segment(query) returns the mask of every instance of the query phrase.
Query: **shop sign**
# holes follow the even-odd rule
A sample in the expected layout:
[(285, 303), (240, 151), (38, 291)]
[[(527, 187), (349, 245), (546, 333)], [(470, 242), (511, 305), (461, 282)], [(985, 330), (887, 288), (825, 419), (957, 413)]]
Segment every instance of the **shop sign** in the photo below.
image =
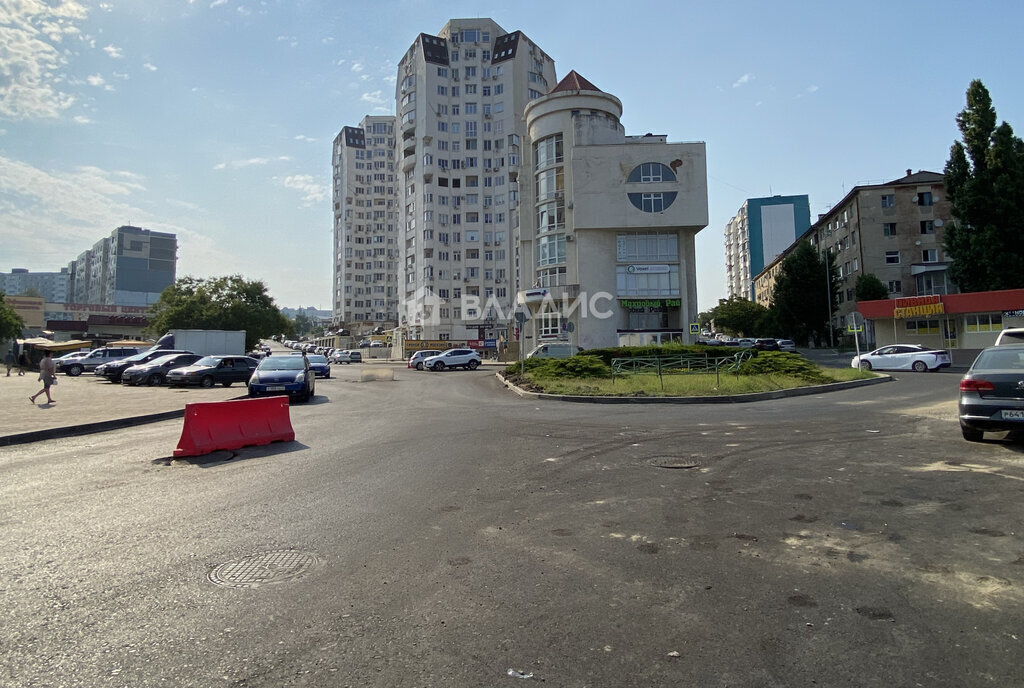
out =
[(666, 264), (651, 264), (647, 265), (627, 265), (626, 272), (630, 274), (661, 274), (670, 272), (670, 266)]
[(652, 308), (675, 307), (681, 307), (681, 299), (620, 299), (621, 306), (625, 308)]
[(1024, 309), (1018, 309), (1014, 310), (1005, 310), (1002, 312), (1002, 316), (1007, 318), (1012, 317), (1024, 317)]
[(944, 306), (939, 295), (931, 295), (933, 296), (909, 297), (895, 299), (895, 304), (893, 312), (893, 318), (905, 318), (943, 314), (944, 312)]

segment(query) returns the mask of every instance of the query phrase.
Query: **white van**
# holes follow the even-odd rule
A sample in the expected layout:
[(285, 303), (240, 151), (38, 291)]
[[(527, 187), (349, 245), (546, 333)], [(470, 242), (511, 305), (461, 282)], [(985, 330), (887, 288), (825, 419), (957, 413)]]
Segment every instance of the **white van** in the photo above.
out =
[(569, 358), (583, 349), (572, 345), (566, 342), (550, 342), (552, 343), (541, 344), (528, 353), (527, 358)]
[(995, 342), (995, 346), (1014, 344), (1024, 344), (1024, 328), (1008, 328), (1002, 330), (997, 337)]

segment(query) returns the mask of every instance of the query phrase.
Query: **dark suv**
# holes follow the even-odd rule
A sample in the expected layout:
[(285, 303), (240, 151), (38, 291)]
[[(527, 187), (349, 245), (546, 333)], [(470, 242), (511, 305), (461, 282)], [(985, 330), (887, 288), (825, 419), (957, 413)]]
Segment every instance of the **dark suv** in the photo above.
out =
[(772, 338), (759, 338), (754, 341), (753, 348), (760, 351), (780, 351), (780, 347), (777, 340)]

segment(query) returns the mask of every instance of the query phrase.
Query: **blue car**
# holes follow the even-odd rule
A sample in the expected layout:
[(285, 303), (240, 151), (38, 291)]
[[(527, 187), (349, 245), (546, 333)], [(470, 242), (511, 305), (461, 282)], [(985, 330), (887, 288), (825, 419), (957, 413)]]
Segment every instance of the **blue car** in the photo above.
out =
[(306, 356), (310, 367), (317, 377), (330, 378), (330, 367), (329, 362), (326, 356), (317, 354), (310, 354)]
[(305, 357), (286, 355), (282, 356), (269, 356), (261, 361), (249, 380), (247, 393), (250, 397), (286, 395), (298, 401), (309, 401), (315, 394), (315, 375)]

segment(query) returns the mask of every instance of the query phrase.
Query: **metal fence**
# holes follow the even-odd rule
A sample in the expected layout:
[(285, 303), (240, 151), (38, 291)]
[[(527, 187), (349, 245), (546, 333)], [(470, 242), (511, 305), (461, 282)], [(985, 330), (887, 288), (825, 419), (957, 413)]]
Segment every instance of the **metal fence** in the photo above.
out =
[(746, 349), (727, 356), (707, 354), (684, 354), (660, 357), (633, 357), (613, 358), (611, 363), (613, 384), (616, 375), (643, 374), (653, 373), (658, 375), (663, 391), (664, 387), (663, 375), (672, 374), (705, 373), (715, 373), (716, 381), (722, 372), (737, 373), (743, 362), (753, 357), (753, 350)]

